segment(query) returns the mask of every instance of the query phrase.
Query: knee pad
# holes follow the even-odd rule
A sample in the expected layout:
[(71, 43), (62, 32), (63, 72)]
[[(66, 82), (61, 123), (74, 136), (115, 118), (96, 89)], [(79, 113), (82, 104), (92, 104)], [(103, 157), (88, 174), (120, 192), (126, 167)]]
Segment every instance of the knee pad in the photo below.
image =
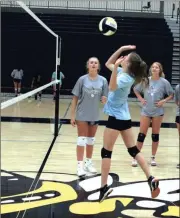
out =
[(152, 134), (152, 141), (154, 142), (158, 142), (159, 140), (159, 134)]
[(95, 141), (95, 137), (87, 137), (86, 141), (87, 145), (94, 145)]
[(86, 144), (86, 140), (87, 142), (86, 137), (82, 136), (81, 136), (79, 137), (78, 137), (77, 141), (77, 145), (80, 146), (84, 146), (85, 148)]
[(128, 148), (128, 152), (134, 159), (139, 152), (140, 154), (139, 148), (138, 150), (137, 146), (133, 146), (135, 147)]
[(107, 150), (104, 148), (102, 148), (101, 150), (101, 154), (102, 160), (103, 158), (107, 158), (111, 159), (112, 151)]
[(144, 133), (139, 133), (138, 136), (137, 141), (143, 143), (146, 136)]

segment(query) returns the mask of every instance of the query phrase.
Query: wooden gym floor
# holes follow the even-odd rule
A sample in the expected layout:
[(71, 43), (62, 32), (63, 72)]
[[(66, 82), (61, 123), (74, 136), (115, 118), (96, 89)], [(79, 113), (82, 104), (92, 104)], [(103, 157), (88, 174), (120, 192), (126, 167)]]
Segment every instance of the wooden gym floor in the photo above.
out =
[[(123, 143), (120, 136), (116, 143), (112, 158), (111, 174), (109, 176), (108, 183), (114, 187), (114, 190), (108, 199), (101, 204), (97, 201), (100, 184), (100, 166), (101, 164), (100, 151), (102, 147), (102, 138), (104, 126), (100, 125), (97, 132), (93, 160), (98, 171), (97, 175), (87, 177), (85, 180), (80, 181), (76, 175), (76, 142), (77, 136), (76, 129), (72, 127), (68, 123), (70, 116), (70, 99), (66, 99), (60, 100), (60, 117), (67, 121), (63, 123), (60, 129), (60, 133), (54, 144), (52, 144), (54, 127), (54, 102), (50, 99), (43, 99), (39, 102), (32, 99), (20, 102), (1, 111), (2, 120), (1, 125), (1, 209), (2, 217), (9, 218), (17, 217), (66, 218), (98, 218), (141, 217), (145, 218), (152, 217), (179, 217), (179, 208), (180, 204), (179, 193), (179, 170), (175, 168), (179, 160), (179, 139), (177, 130), (174, 123), (176, 108), (175, 103), (168, 103), (165, 107), (165, 115), (160, 135), (160, 144), (156, 159), (158, 167), (150, 167), (153, 175), (157, 176), (160, 180), (161, 193), (157, 199), (151, 199), (149, 189), (146, 182), (146, 178), (139, 167), (135, 168), (131, 168), (131, 159)], [(140, 105), (136, 102), (129, 102), (132, 117), (132, 121), (136, 124), (133, 128), (136, 138), (139, 131), (138, 125), (140, 113)], [(151, 154), (151, 128), (149, 130), (143, 150), (144, 157), (149, 161)], [(100, 120), (107, 120), (107, 117), (101, 112)], [(47, 122), (41, 123), (42, 119), (46, 119)], [(36, 122), (31, 118), (35, 118)]]

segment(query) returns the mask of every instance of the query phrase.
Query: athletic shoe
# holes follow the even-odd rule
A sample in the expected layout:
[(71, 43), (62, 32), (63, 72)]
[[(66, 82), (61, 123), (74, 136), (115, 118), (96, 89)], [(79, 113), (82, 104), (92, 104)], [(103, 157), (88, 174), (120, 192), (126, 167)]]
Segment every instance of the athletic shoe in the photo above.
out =
[(133, 158), (131, 166), (133, 167), (137, 167), (138, 165), (137, 161), (138, 160), (134, 159)]
[(155, 159), (155, 157), (151, 157), (151, 163), (150, 161), (151, 166), (157, 166)]
[(81, 165), (78, 165), (77, 170), (77, 176), (82, 177), (86, 175), (86, 173)]
[(160, 191), (159, 184), (159, 180), (151, 176), (148, 180), (149, 188), (150, 186), (151, 194), (152, 198), (155, 198), (159, 195)]
[(99, 203), (100, 202), (101, 202), (105, 200), (105, 198), (106, 198), (110, 195), (113, 190), (113, 189), (109, 187), (106, 185), (100, 189)]
[(93, 165), (92, 161), (85, 161), (84, 170), (91, 173), (97, 173), (97, 171)]

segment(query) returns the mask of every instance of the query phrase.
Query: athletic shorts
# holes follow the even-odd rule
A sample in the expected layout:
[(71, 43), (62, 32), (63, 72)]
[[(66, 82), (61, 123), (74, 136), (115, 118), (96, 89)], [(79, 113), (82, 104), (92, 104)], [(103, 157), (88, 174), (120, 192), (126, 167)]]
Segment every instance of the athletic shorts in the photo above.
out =
[(99, 123), (99, 121), (87, 121), (88, 125), (92, 126), (100, 124)]
[(119, 120), (114, 117), (110, 116), (109, 116), (106, 127), (112, 129), (114, 129), (120, 131), (126, 130), (131, 128), (132, 127), (132, 123), (131, 120)]
[[(164, 114), (161, 115), (157, 116), (156, 117), (164, 116)], [(155, 117), (153, 117), (149, 117), (151, 119)]]
[(180, 123), (180, 116), (176, 116), (175, 122), (178, 123)]
[(22, 81), (19, 79), (13, 79), (14, 82), (19, 83)]
[(92, 126), (100, 124), (99, 123), (99, 121), (84, 121), (76, 120), (82, 122), (87, 122), (89, 126)]
[(141, 115), (149, 118), (152, 119), (152, 118), (164, 116), (164, 114), (162, 114), (158, 116), (148, 116), (143, 114)]

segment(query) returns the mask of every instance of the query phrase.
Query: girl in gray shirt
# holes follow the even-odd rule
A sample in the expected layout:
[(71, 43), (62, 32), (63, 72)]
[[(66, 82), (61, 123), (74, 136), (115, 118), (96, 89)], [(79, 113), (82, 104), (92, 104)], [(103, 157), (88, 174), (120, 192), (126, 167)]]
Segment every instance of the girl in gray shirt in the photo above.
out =
[[(175, 120), (177, 127), (179, 135), (180, 137), (180, 84), (178, 84), (175, 88), (175, 102), (177, 105), (176, 120)], [(180, 168), (180, 164), (177, 164), (177, 168)]]
[[(71, 111), (71, 122), (72, 126), (77, 126), (78, 135), (77, 144), (77, 159), (78, 163), (77, 170), (77, 175), (81, 177), (86, 175), (86, 172), (95, 173), (97, 172), (93, 166), (91, 158), (92, 158), (94, 142), (95, 142), (95, 135), (97, 130), (97, 126), (99, 119), (99, 105), (100, 101), (105, 104), (108, 91), (108, 85), (107, 81), (104, 77), (99, 75), (98, 73), (100, 69), (100, 65), (99, 60), (95, 57), (91, 57), (87, 62), (87, 69), (88, 73), (85, 75), (80, 77), (76, 83), (72, 91), (73, 97)], [(83, 167), (83, 162), (84, 150), (86, 146), (86, 159)]]
[[(159, 140), (159, 135), (160, 129), (164, 114), (164, 110), (163, 105), (168, 101), (173, 98), (173, 90), (170, 84), (164, 77), (163, 69), (161, 64), (159, 62), (155, 62), (151, 65), (150, 70), (149, 85), (146, 87), (141, 83), (135, 86), (134, 89), (135, 94), (139, 100), (142, 104), (141, 116), (140, 123), (140, 133), (138, 134), (137, 143), (138, 148), (141, 150), (143, 145), (144, 140), (151, 122), (152, 120), (152, 149), (151, 166), (156, 166), (155, 156), (158, 148)], [(137, 166), (137, 161), (134, 159), (132, 162), (132, 166)], [(164, 97), (165, 95), (169, 97), (165, 98)], [(143, 94), (144, 98), (140, 95)]]
[(11, 76), (13, 79), (15, 94), (15, 96), (19, 96), (17, 95), (20, 94), (21, 88), (21, 83), (23, 75), (23, 71), (22, 69), (18, 70), (19, 69), (14, 69), (11, 74)]

